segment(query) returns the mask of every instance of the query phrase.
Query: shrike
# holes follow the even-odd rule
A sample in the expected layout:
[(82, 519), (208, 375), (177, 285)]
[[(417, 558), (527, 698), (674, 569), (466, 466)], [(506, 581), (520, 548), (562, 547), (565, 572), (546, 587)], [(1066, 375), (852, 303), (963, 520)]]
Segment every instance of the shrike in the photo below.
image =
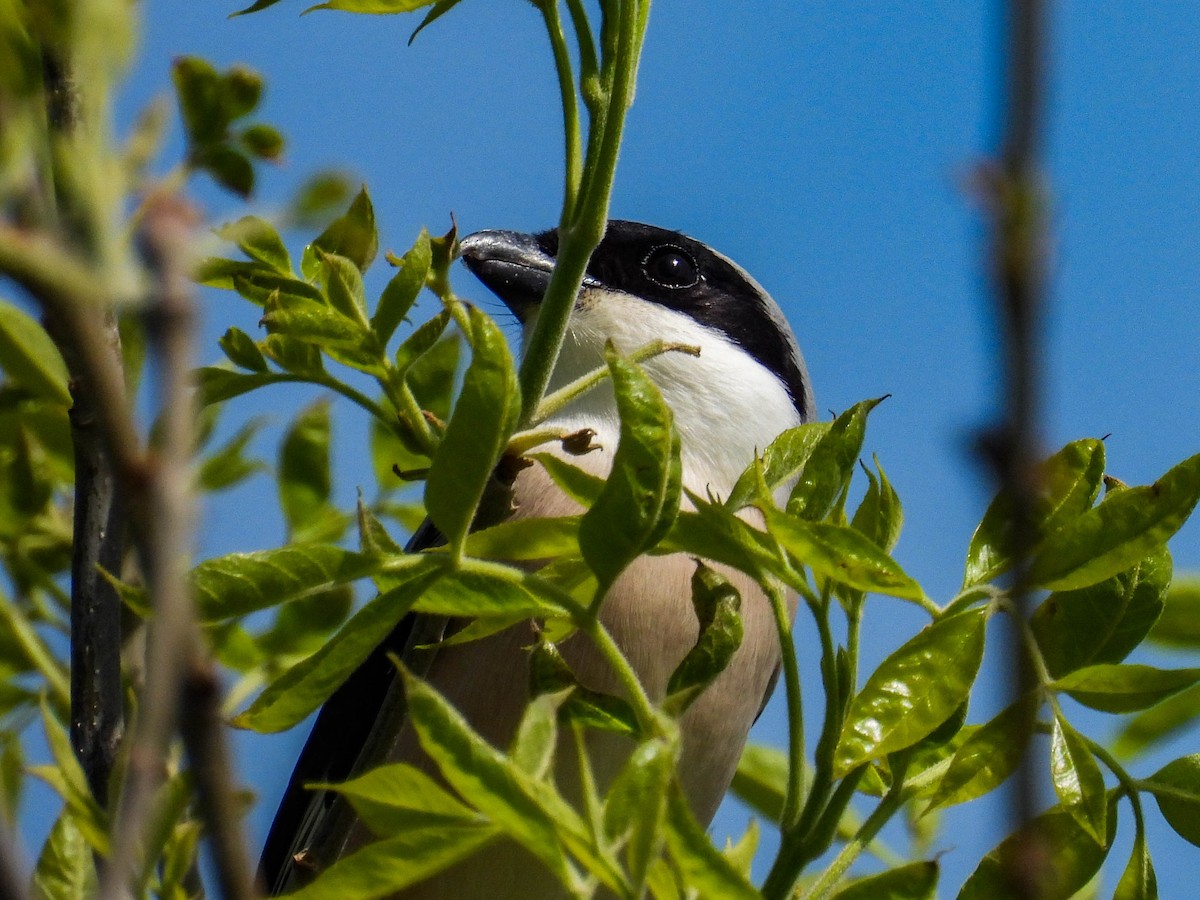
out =
[[(626, 354), (657, 339), (700, 347), (700, 356), (668, 352), (643, 364), (671, 408), (682, 441), (682, 484), (693, 492), (727, 495), (739, 475), (779, 433), (812, 418), (812, 391), (795, 338), (776, 303), (746, 271), (713, 249), (678, 232), (626, 221), (610, 221), (605, 237), (591, 257), (550, 386), (551, 391), (602, 365), (607, 340)], [(293, 890), (319, 869), (371, 840), (346, 803), (332, 793), (305, 790), (306, 782), (339, 782), (384, 761), (405, 761), (434, 772), (402, 714), (402, 691), (388, 655), (432, 642), (419, 617), (409, 616), (324, 705), (298, 762), (265, 846), (259, 873), (272, 894)], [(744, 639), (730, 664), (683, 715), (679, 777), (694, 814), (707, 826), (729, 785), (748, 733), (772, 688), (780, 659), (770, 603), (750, 577), (717, 566), (741, 592)], [(689, 583), (696, 564), (685, 554), (638, 558), (618, 579), (602, 603), (600, 619), (628, 659), (652, 699), (662, 699), (671, 673), (696, 640), (698, 629)], [(499, 747), (508, 746), (528, 700), (530, 628), (516, 626), (481, 640), (438, 649), (425, 678), (453, 703), (479, 733)], [(484, 230), (461, 241), (464, 264), (529, 328), (548, 283), (559, 243), (554, 230), (535, 235)], [(561, 895), (552, 878), (530, 854), (511, 842), (499, 841), (446, 872), (399, 894), (410, 900), (537, 900)], [(597, 450), (569, 461), (598, 475), (607, 475), (618, 442), (619, 420), (610, 384), (585, 392), (544, 424), (571, 433), (591, 428)], [(513, 485), (514, 516), (563, 516), (581, 511), (536, 464), (519, 472)], [(610, 693), (619, 692), (607, 668), (583, 635), (576, 634), (560, 648), (583, 685)], [(600, 782), (615, 774), (629, 748), (627, 740), (601, 733), (588, 746)], [(417, 532), (410, 550), (429, 545), (428, 529)]]

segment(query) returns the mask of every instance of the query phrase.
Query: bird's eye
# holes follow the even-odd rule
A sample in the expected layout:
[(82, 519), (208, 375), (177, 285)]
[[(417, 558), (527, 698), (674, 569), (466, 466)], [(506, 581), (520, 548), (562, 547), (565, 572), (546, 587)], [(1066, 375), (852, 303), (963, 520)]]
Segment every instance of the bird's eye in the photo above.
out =
[(672, 245), (663, 245), (652, 250), (643, 261), (643, 271), (649, 279), (660, 286), (672, 289), (683, 289), (695, 285), (700, 279), (698, 267), (690, 255), (680, 248)]

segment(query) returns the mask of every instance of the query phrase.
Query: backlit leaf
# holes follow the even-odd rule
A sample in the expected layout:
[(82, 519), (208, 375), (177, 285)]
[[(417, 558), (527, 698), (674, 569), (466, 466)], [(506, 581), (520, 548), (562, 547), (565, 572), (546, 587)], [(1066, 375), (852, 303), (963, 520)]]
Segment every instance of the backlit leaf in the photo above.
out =
[(1166, 765), (1143, 783), (1143, 787), (1152, 791), (1164, 818), (1179, 835), (1194, 845), (1200, 846), (1200, 754), (1194, 754), (1176, 760)]
[(1100, 664), (1076, 670), (1058, 679), (1051, 685), (1054, 689), (1067, 692), (1078, 702), (1097, 710), (1113, 713), (1131, 712), (1147, 708), (1175, 694), (1200, 682), (1200, 668), (1166, 670), (1144, 665), (1126, 664)]

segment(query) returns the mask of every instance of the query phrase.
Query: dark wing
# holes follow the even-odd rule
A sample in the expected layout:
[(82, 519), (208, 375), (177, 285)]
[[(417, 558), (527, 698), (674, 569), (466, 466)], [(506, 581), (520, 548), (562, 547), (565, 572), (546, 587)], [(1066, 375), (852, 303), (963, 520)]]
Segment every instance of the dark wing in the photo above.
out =
[[(345, 781), (355, 773), (361, 756), (397, 678), (397, 670), (388, 655), (404, 656), (419, 625), (419, 615), (409, 614), (400, 621), (389, 635), (331, 696), (322, 707), (298, 759), (269, 832), (259, 863), (259, 882), (271, 897), (285, 892), (295, 864), (295, 855), (305, 848), (338, 799), (332, 792), (307, 790), (304, 785), (314, 782), (335, 783)], [(406, 552), (416, 552), (443, 543), (443, 537), (427, 518), (408, 541)]]

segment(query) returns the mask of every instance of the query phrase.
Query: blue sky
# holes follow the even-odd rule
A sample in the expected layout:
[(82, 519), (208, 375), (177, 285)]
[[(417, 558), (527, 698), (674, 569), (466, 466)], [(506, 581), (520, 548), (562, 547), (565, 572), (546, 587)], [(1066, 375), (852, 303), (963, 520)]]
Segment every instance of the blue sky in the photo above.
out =
[[(743, 263), (784, 307), (806, 355), (821, 410), (840, 410), (868, 396), (893, 395), (873, 416), (865, 450), (877, 454), (906, 504), (906, 524), (896, 556), (936, 600), (954, 594), (968, 538), (990, 494), (969, 448), (997, 405), (996, 356), (977, 209), (963, 186), (996, 140), (999, 9), (994, 2), (808, 2), (706, 3), (656, 0), (613, 202), (612, 215), (679, 228)], [(1051, 296), (1047, 319), (1045, 444), (1106, 434), (1110, 472), (1128, 482), (1145, 483), (1200, 448), (1200, 369), (1197, 365), (1200, 197), (1199, 19), (1162, 5), (1057, 3), (1055, 7), (1046, 168), (1052, 200)], [(337, 165), (367, 183), (375, 201), (384, 246), (403, 251), (422, 225), (444, 231), (452, 211), (464, 232), (483, 228), (542, 229), (556, 222), (562, 162), (557, 91), (538, 15), (528, 3), (468, 0), (406, 47), (415, 19), (300, 13), (304, 3), (287, 0), (264, 13), (227, 21), (234, 4), (210, 2), (149, 4), (142, 51), (119, 109), (122, 123), (167, 86), (171, 58), (195, 52), (221, 65), (249, 62), (269, 81), (262, 117), (281, 126), (290, 139), (286, 162), (263, 180), (260, 205), (267, 212), (282, 205), (303, 177), (319, 166)], [(201, 555), (277, 545), (283, 536), (269, 481), (263, 478), (208, 508)], [(943, 893), (953, 893), (982, 854), (1005, 832), (1002, 807), (995, 804), (946, 816)], [(239, 740), (243, 779), (264, 797), (249, 826), (260, 842), (303, 735)], [(1151, 841), (1163, 897), (1186, 896), (1195, 850), (1173, 834), (1151, 808)], [(338, 408), (338, 496), (351, 503), (355, 485), (372, 483), (357, 416)], [(922, 620), (895, 600), (875, 599), (868, 608), (868, 661), (879, 659)], [(227, 295), (204, 296), (209, 325), (202, 360), (216, 359), (215, 337), (233, 319), (252, 331), (255, 317)], [(1200, 527), (1192, 523), (1173, 542), (1177, 568), (1200, 569)], [(818, 707), (815, 635), (804, 625), (798, 631), (810, 707)], [(1110, 891), (1128, 854), (1132, 825), (1126, 806), (1106, 882)], [(242, 411), (272, 410), (281, 420), (309, 397), (280, 391)], [(772, 704), (755, 738), (783, 742), (782, 704)], [(229, 199), (201, 184), (196, 194), (214, 217), (237, 214)], [(747, 814), (728, 804), (713, 827), (718, 836), (743, 830)], [(1162, 758), (1134, 766), (1142, 774), (1194, 748), (1194, 733)], [(458, 291), (498, 311), (464, 270)], [(1107, 735), (1111, 722), (1082, 712), (1078, 721), (1095, 737)], [(981, 722), (1000, 700), (983, 693), (970, 718)], [(995, 681), (999, 663), (994, 652), (985, 664)]]

